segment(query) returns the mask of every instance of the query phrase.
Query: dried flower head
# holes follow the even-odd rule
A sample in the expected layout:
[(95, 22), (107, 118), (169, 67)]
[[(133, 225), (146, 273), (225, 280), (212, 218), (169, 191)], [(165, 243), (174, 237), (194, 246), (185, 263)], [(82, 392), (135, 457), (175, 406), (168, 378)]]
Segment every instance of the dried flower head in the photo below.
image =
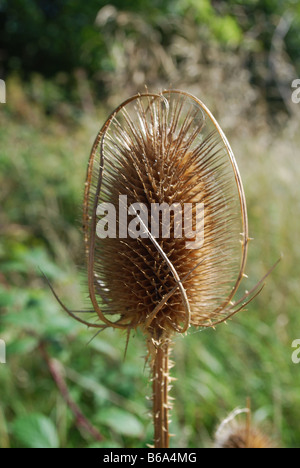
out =
[[(190, 325), (206, 327), (214, 325), (227, 318), (236, 310), (231, 302), (242, 278), (245, 265), (248, 239), (246, 205), (240, 175), (231, 149), (221, 129), (207, 108), (198, 99), (179, 91), (166, 91), (160, 94), (148, 94), (134, 96), (114, 111), (98, 135), (91, 154), (87, 180), (84, 210), (84, 224), (90, 296), (95, 310), (106, 325), (130, 330), (140, 327), (157, 341), (173, 332), (185, 332)], [(190, 207), (190, 211), (184, 220), (187, 224), (190, 215), (193, 232), (198, 230), (196, 206), (203, 203), (205, 216), (202, 220), (203, 240), (200, 248), (187, 248), (187, 242), (197, 242), (195, 237), (191, 239), (183, 228), (183, 236), (176, 237), (179, 220), (171, 211), (169, 237), (162, 237), (164, 219), (160, 218), (160, 234), (158, 238), (151, 235), (151, 206), (156, 205)], [(139, 212), (134, 213), (140, 223), (140, 237), (134, 238), (118, 234), (126, 232), (128, 219), (121, 216), (120, 196), (126, 196), (128, 205), (139, 204), (147, 208), (146, 220)], [(104, 238), (97, 237), (97, 207), (107, 202), (115, 207), (117, 228), (115, 236)]]
[[(242, 409), (236, 409), (224, 420), (222, 422), (218, 428), (215, 435), (215, 448), (275, 448), (273, 443), (266, 434), (256, 427), (252, 425), (250, 420), (251, 416), (250, 408), (246, 408)], [(238, 419), (243, 412), (247, 415), (246, 420)]]
[(121, 104), (110, 116), (101, 129), (93, 146), (89, 162), (85, 191), (83, 222), (89, 294), (98, 321), (89, 323), (77, 312), (72, 312), (57, 299), (70, 315), (88, 326), (101, 329), (111, 327), (126, 330), (129, 339), (130, 330), (140, 328), (146, 335), (150, 365), (153, 373), (153, 411), (156, 447), (168, 447), (168, 422), (169, 354), (172, 334), (186, 332), (191, 325), (198, 327), (211, 327), (226, 320), (245, 306), (261, 290), (264, 278), (249, 292), (234, 303), (234, 296), (243, 277), (246, 261), (248, 241), (248, 224), (244, 191), (234, 155), (222, 130), (210, 112), (200, 100), (182, 91), (170, 90), (158, 94), (146, 93), (134, 96)]

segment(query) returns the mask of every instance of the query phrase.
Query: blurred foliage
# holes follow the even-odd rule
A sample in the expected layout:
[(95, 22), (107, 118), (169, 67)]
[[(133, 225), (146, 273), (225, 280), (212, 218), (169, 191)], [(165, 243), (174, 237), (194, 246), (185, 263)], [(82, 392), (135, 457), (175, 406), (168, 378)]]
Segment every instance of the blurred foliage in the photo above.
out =
[[(175, 399), (171, 427), (173, 447), (209, 447), (218, 422), (237, 406), (243, 407), (249, 395), (252, 401), (253, 418), (283, 446), (299, 448), (300, 386), (300, 368), (291, 362), (291, 342), (300, 335), (299, 294), (300, 257), (299, 186), (299, 107), (290, 108), (278, 90), (278, 78), (289, 89), (290, 79), (299, 69), (299, 3), (290, 1), (231, 1), (183, 0), (159, 2), (146, 0), (101, 2), (0, 0), (1, 48), (0, 53), (1, 71), (7, 78), (7, 104), (0, 109), (0, 338), (7, 342), (7, 364), (0, 364), (0, 447), (144, 447), (152, 442), (152, 424), (149, 416), (151, 389), (148, 370), (142, 361), (146, 351), (140, 334), (131, 338), (125, 362), (123, 356), (126, 339), (118, 331), (106, 330), (90, 341), (94, 334), (65, 315), (53, 297), (42, 276), (44, 272), (69, 308), (79, 309), (88, 304), (86, 288), (80, 270), (82, 242), (80, 227), (81, 205), (88, 154), (96, 134), (112, 107), (147, 84), (154, 89), (171, 84), (196, 94), (211, 108), (225, 130), (234, 149), (244, 182), (249, 211), (250, 235), (256, 239), (250, 248), (245, 288), (250, 289), (283, 252), (283, 260), (269, 279), (261, 295), (227, 325), (220, 325), (216, 330), (190, 331), (187, 337), (177, 337), (173, 353), (176, 364), (172, 372), (177, 379), (171, 392)], [(102, 443), (80, 428), (52, 377), (39, 346), (45, 344), (50, 357), (58, 362), (72, 399), (103, 436)], [(274, 77), (269, 68), (270, 53), (274, 47), (274, 34), (280, 19), (292, 15), (288, 31), (275, 51), (275, 61), (287, 75)]]
[[(68, 99), (75, 99), (73, 90), (78, 78), (78, 70), (84, 70), (84, 74), (93, 82), (93, 91), (98, 98), (109, 95), (115, 83), (110, 78), (120, 69), (120, 62), (131, 60), (130, 53), (126, 46), (127, 41), (134, 48), (133, 42), (154, 41), (158, 55), (160, 46), (167, 56), (161, 61), (168, 60), (177, 68), (180, 58), (173, 54), (171, 47), (177, 37), (188, 35), (190, 41), (202, 42), (204, 46), (207, 41), (214, 41), (229, 51), (243, 53), (243, 58), (250, 72), (253, 83), (263, 88), (270, 100), (280, 98), (274, 86), (274, 78), (268, 72), (269, 60), (276, 27), (282, 18), (288, 18), (290, 25), (282, 39), (288, 60), (300, 74), (300, 37), (298, 33), (300, 22), (300, 5), (294, 0), (229, 0), (167, 0), (163, 2), (150, 0), (113, 0), (109, 3), (102, 0), (91, 0), (84, 2), (77, 0), (0, 0), (0, 74), (5, 76), (16, 72), (24, 78), (29, 78), (34, 72), (49, 78), (55, 78)], [(146, 84), (152, 85), (151, 72), (153, 59), (146, 60), (148, 53), (143, 52), (143, 59), (132, 73), (140, 74), (140, 84), (145, 85), (144, 68), (147, 77)], [(165, 78), (174, 83), (174, 77), (170, 68), (162, 63), (165, 73)]]

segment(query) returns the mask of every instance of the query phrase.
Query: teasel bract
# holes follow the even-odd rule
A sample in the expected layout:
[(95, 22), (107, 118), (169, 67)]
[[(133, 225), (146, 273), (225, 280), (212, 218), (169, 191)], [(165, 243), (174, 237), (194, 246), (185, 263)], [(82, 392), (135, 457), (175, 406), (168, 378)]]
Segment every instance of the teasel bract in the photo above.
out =
[[(168, 447), (169, 443), (169, 356), (173, 335), (186, 333), (190, 327), (213, 327), (229, 318), (247, 304), (263, 287), (263, 279), (252, 290), (235, 302), (234, 297), (244, 274), (249, 237), (245, 197), (240, 175), (232, 150), (222, 130), (209, 110), (200, 100), (187, 93), (176, 90), (168, 90), (160, 93), (148, 93), (135, 95), (124, 102), (112, 113), (99, 132), (91, 151), (85, 188), (83, 223), (89, 295), (98, 320), (94, 322), (85, 321), (80, 314), (65, 309), (70, 315), (88, 326), (101, 329), (111, 327), (126, 331), (128, 339), (131, 331), (140, 328), (145, 335), (148, 351), (147, 358), (152, 370), (154, 438), (155, 447)], [(159, 213), (158, 231), (153, 234), (153, 206)], [(197, 219), (199, 206), (204, 209)]]

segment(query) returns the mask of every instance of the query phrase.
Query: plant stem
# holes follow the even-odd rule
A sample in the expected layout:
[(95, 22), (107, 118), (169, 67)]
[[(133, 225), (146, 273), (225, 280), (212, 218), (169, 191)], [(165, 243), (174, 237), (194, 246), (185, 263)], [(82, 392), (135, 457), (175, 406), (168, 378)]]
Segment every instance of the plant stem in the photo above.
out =
[(153, 365), (153, 409), (154, 431), (154, 438), (155, 448), (169, 448), (169, 421), (168, 417), (169, 403), (168, 399), (169, 381), (169, 342), (168, 340), (156, 349), (156, 352)]

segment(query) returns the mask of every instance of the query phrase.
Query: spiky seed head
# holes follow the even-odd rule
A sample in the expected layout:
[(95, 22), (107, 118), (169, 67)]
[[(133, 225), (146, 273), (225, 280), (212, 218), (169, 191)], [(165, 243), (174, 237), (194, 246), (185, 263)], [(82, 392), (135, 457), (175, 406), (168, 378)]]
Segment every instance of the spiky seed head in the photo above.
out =
[[(251, 424), (250, 420), (251, 416), (250, 408), (243, 409), (236, 409), (229, 414), (227, 418), (223, 420), (216, 431), (214, 445), (215, 448), (274, 448), (275, 446), (268, 436), (255, 426)], [(241, 413), (245, 413), (248, 416), (245, 418), (241, 418)]]
[(255, 448), (253, 449), (273, 448), (272, 444), (268, 437), (256, 428), (250, 428), (249, 433), (244, 425), (236, 425), (236, 427), (227, 432), (221, 440), (216, 441), (215, 448)]
[[(201, 101), (186, 93), (174, 89), (157, 94), (147, 93), (135, 96), (122, 103), (111, 115), (98, 134), (91, 153), (87, 177), (84, 208), (84, 226), (89, 288), (92, 303), (99, 317), (106, 325), (130, 330), (139, 327), (153, 340), (159, 342), (171, 333), (186, 331), (190, 325), (199, 326), (211, 326), (225, 319), (232, 311), (231, 301), (242, 278), (245, 265), (248, 238), (246, 205), (240, 175), (230, 146), (220, 127), (210, 112)], [(170, 237), (163, 236), (163, 216), (159, 217), (159, 236), (151, 236), (151, 211), (153, 204), (172, 206), (191, 207), (183, 222), (181, 238), (177, 235), (178, 219), (170, 210)], [(113, 205), (116, 213), (116, 236), (104, 238), (97, 237), (97, 207), (105, 202)], [(196, 207), (204, 205), (203, 243), (197, 248), (186, 248), (198, 239), (183, 227), (190, 222), (195, 234), (198, 227)], [(147, 208), (145, 213), (133, 212), (125, 219), (121, 213), (120, 194), (128, 206), (138, 203)], [(139, 226), (141, 236), (133, 239), (128, 233), (128, 224), (132, 221)]]

